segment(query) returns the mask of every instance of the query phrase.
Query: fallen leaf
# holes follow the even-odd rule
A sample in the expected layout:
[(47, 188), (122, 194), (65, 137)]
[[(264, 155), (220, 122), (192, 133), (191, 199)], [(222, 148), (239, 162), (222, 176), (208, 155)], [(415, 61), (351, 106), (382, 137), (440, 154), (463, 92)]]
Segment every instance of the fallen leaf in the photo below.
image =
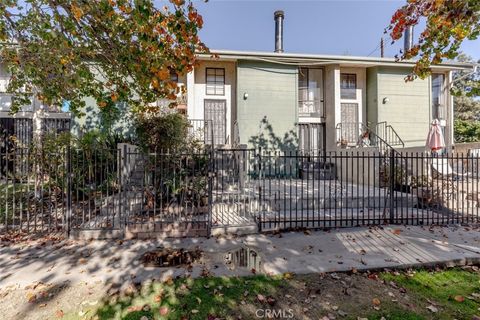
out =
[(273, 297), (269, 296), (268, 298), (267, 296), (267, 303), (272, 306), (276, 303), (276, 301)]
[(259, 294), (257, 296), (257, 300), (262, 303), (265, 302), (265, 297), (263, 295)]
[(56, 313), (55, 312), (57, 318), (61, 318), (65, 315), (64, 314), (63, 310), (57, 310)]
[(26, 295), (27, 301), (30, 302), (34, 302), (36, 299), (36, 294), (35, 294), (32, 292), (28, 292)]
[(437, 313), (438, 312), (438, 308), (434, 307), (436, 306), (430, 305), (426, 307), (427, 309), (433, 313)]
[(199, 312), (200, 311), (196, 309), (192, 309), (191, 312), (193, 314), (195, 314)]
[(165, 316), (169, 313), (169, 310), (167, 306), (163, 306), (159, 308), (159, 311), (160, 315)]
[(47, 306), (47, 304), (45, 303), (41, 304), (40, 303), (39, 307), (42, 308)]
[(335, 273), (331, 273), (330, 276), (332, 279), (338, 280), (341, 278)]
[(454, 297), (454, 300), (458, 302), (464, 302), (465, 298), (462, 296), (458, 295)]
[(372, 301), (372, 302), (375, 306), (379, 306), (381, 303), (379, 299), (378, 298), (374, 298)]
[(127, 308), (127, 312), (135, 312), (140, 311), (142, 310), (142, 306), (130, 306)]
[(283, 278), (289, 280), (287, 279), (292, 279), (294, 275), (292, 274), (294, 273), (288, 272), (287, 272), (283, 274)]
[(403, 230), (399, 229), (394, 229), (393, 231), (392, 229), (392, 233), (396, 235), (400, 235)]
[(171, 286), (175, 283), (174, 282), (172, 278), (173, 277), (168, 277), (164, 282), (166, 285)]

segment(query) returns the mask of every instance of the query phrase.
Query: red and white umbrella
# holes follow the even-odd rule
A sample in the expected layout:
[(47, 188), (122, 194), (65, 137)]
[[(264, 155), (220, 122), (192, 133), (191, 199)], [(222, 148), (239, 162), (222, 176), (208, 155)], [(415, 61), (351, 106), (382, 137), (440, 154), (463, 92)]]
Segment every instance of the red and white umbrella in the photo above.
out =
[(426, 143), (426, 147), (430, 149), (432, 151), (437, 152), (442, 149), (445, 148), (445, 141), (443, 133), (441, 128), (440, 123), (436, 118), (432, 123), (429, 131)]

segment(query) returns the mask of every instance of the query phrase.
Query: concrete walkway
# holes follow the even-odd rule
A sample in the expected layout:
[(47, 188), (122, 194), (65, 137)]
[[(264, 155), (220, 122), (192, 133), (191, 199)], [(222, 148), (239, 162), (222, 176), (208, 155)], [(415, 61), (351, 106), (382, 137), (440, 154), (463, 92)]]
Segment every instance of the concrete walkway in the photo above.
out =
[[(65, 241), (41, 244), (37, 241), (0, 247), (0, 288), (8, 286), (23, 286), (40, 281), (44, 283), (103, 281), (109, 283), (124, 283), (131, 280), (136, 282), (148, 279), (163, 279), (188, 274), (196, 276), (207, 273), (214, 275), (248, 275), (253, 273), (250, 267), (239, 267), (231, 270), (225, 262), (226, 254), (244, 246), (257, 252), (261, 260), (261, 265), (255, 273), (277, 274), (286, 272), (303, 273), (330, 272), (341, 271), (413, 266), (439, 264), (462, 264), (480, 262), (480, 229), (462, 227), (434, 228), (387, 226), (385, 227), (353, 228), (328, 231), (294, 232), (272, 235), (261, 234), (238, 237), (151, 240), (107, 241)], [(189, 270), (183, 267), (169, 268), (144, 267), (139, 259), (144, 252), (161, 247), (184, 248), (193, 248), (198, 247), (205, 252), (204, 257)]]

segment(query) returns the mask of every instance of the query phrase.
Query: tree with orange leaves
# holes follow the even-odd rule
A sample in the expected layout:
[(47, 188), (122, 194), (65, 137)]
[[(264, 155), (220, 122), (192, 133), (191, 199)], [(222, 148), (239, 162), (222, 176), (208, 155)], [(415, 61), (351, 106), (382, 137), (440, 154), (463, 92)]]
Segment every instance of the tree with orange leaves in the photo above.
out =
[[(391, 37), (394, 42), (401, 38), (406, 28), (417, 25), (423, 20), (426, 22), (426, 27), (421, 33), (417, 42), (411, 49), (406, 52), (402, 52), (398, 59), (407, 59), (418, 58), (418, 59), (413, 71), (408, 80), (412, 80), (417, 76), (421, 78), (427, 77), (430, 73), (430, 65), (440, 63), (444, 60), (453, 60), (460, 54), (459, 49), (462, 42), (466, 40), (474, 40), (478, 39), (480, 32), (480, 0), (408, 0), (406, 4), (400, 8), (393, 14), (390, 25), (385, 32), (389, 32)], [(470, 94), (475, 95), (480, 94), (478, 82)]]
[(134, 110), (140, 111), (160, 98), (172, 98), (180, 90), (170, 77), (170, 73), (184, 74), (192, 70), (196, 62), (196, 53), (209, 51), (197, 35), (204, 21), (191, 2), (180, 0), (170, 0), (170, 5), (158, 9), (153, 0), (138, 1), (134, 0), (101, 0), (95, 1), (73, 0), (2, 0), (0, 4), (0, 58), (2, 63), (7, 66), (10, 77), (7, 90), (13, 95), (11, 111), (16, 112), (24, 105), (29, 104), (33, 94), (46, 104), (59, 104), (69, 100), (70, 110), (80, 116), (85, 105), (85, 97), (93, 97), (100, 108), (115, 106), (117, 101), (126, 102)]

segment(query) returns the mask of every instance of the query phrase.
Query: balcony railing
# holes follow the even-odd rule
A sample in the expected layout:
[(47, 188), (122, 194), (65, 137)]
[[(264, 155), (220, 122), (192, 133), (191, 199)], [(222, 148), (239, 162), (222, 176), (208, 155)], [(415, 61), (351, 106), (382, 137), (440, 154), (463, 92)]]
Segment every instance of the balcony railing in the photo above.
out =
[(303, 88), (299, 88), (299, 109), (298, 111), (299, 117), (303, 117), (322, 118), (324, 117), (324, 105), (323, 100), (320, 89)]

